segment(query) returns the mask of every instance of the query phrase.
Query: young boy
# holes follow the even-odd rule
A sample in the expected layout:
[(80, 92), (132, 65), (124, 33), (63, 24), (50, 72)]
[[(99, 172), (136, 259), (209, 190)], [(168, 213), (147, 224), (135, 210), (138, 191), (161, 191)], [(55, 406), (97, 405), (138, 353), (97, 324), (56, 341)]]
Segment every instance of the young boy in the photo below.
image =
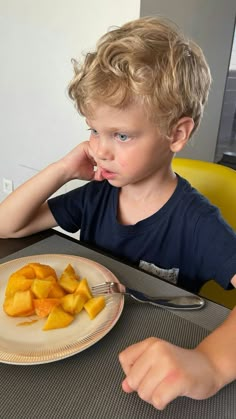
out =
[[(81, 240), (110, 252), (118, 257), (147, 268), (152, 265), (158, 275), (181, 285), (190, 290), (197, 291), (204, 282), (213, 277), (226, 288), (231, 285), (236, 286), (236, 235), (222, 219), (218, 211), (183, 179), (172, 171), (171, 164), (173, 156), (183, 148), (199, 125), (207, 98), (211, 80), (209, 69), (200, 48), (185, 38), (173, 24), (161, 18), (142, 18), (106, 33), (98, 42), (96, 51), (86, 55), (84, 63), (80, 66), (75, 62), (75, 75), (69, 87), (70, 97), (75, 101), (77, 109), (86, 119), (90, 132), (90, 140), (80, 144), (62, 159), (52, 164), (16, 190), (0, 206), (0, 237), (21, 237), (59, 225), (70, 233), (81, 229)], [(137, 391), (138, 396), (162, 410), (170, 401), (181, 395), (197, 399), (207, 398), (236, 378), (236, 310), (233, 310), (225, 323), (205, 339), (193, 350), (187, 350), (153, 337), (129, 347), (120, 354), (120, 361), (126, 375), (122, 385), (125, 392)], [(69, 180), (78, 178), (92, 181), (62, 196), (47, 200), (53, 193)]]

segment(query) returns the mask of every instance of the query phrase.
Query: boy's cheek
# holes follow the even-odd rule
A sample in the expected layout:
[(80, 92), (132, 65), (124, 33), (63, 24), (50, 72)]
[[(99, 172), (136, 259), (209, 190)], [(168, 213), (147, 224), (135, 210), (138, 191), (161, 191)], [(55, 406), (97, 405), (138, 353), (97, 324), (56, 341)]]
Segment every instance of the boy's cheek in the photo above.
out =
[(130, 166), (131, 160), (129, 161), (128, 162), (126, 158), (119, 158), (119, 163), (122, 168), (127, 168), (125, 167)]
[(92, 137), (89, 141), (89, 148), (92, 156), (95, 161), (97, 161), (97, 144), (96, 139), (95, 141)]
[(89, 140), (90, 147), (95, 148), (97, 148), (98, 140), (94, 135), (90, 135)]

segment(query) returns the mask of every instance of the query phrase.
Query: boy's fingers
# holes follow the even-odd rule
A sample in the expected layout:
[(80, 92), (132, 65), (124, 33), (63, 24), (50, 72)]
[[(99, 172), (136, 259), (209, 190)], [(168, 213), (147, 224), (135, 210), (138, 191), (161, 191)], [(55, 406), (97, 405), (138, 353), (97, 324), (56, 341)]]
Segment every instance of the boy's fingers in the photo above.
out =
[(169, 377), (166, 377), (163, 381), (159, 383), (152, 395), (152, 399), (151, 401), (154, 407), (155, 407), (160, 410), (162, 410), (172, 401), (178, 397), (183, 395), (184, 393), (184, 383), (177, 379), (178, 380), (169, 380)]
[(122, 383), (122, 387), (123, 391), (127, 392), (125, 393), (130, 393), (134, 391), (129, 385), (127, 379), (125, 378)]
[(142, 341), (132, 345), (127, 348), (119, 354), (119, 360), (125, 374), (128, 375), (129, 371), (132, 366), (136, 361), (146, 350), (156, 339), (154, 338), (149, 338)]
[(132, 391), (136, 391), (140, 398), (150, 403), (158, 409), (161, 410), (165, 408), (170, 402), (179, 396), (184, 394), (187, 385), (184, 374), (179, 374), (181, 373), (177, 370), (168, 371), (168, 364), (162, 369), (163, 365), (156, 365), (155, 369), (150, 358), (145, 363), (142, 354), (137, 358), (130, 367), (126, 377), (122, 384), (122, 389), (127, 393), (131, 393)]
[(97, 166), (95, 171), (94, 169), (94, 180), (100, 181), (104, 180), (103, 176), (102, 175), (101, 169), (98, 167)]

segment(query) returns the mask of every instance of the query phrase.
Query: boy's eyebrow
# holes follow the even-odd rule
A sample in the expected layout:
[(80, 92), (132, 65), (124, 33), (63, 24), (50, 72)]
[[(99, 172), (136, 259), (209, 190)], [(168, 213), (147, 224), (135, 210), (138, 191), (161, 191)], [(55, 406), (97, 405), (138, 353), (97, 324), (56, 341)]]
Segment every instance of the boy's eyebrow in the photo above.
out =
[[(134, 128), (120, 127), (109, 127), (108, 126), (107, 131), (115, 132), (119, 131), (117, 132), (134, 132), (138, 131), (133, 129)], [(88, 126), (92, 126), (93, 124), (92, 125), (88, 119), (85, 119), (86, 123)]]

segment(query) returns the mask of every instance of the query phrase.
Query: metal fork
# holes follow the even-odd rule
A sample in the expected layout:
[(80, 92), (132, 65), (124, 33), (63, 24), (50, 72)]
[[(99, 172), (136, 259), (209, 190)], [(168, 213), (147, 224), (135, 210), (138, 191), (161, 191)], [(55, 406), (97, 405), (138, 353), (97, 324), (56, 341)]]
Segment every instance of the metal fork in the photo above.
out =
[(92, 286), (91, 289), (93, 296), (99, 295), (120, 294), (128, 295), (137, 301), (143, 303), (148, 303), (157, 306), (165, 307), (170, 309), (181, 310), (194, 310), (202, 308), (205, 304), (205, 301), (200, 297), (196, 295), (179, 296), (169, 297), (159, 297), (148, 295), (143, 293), (126, 287), (122, 284), (114, 282), (105, 282)]

